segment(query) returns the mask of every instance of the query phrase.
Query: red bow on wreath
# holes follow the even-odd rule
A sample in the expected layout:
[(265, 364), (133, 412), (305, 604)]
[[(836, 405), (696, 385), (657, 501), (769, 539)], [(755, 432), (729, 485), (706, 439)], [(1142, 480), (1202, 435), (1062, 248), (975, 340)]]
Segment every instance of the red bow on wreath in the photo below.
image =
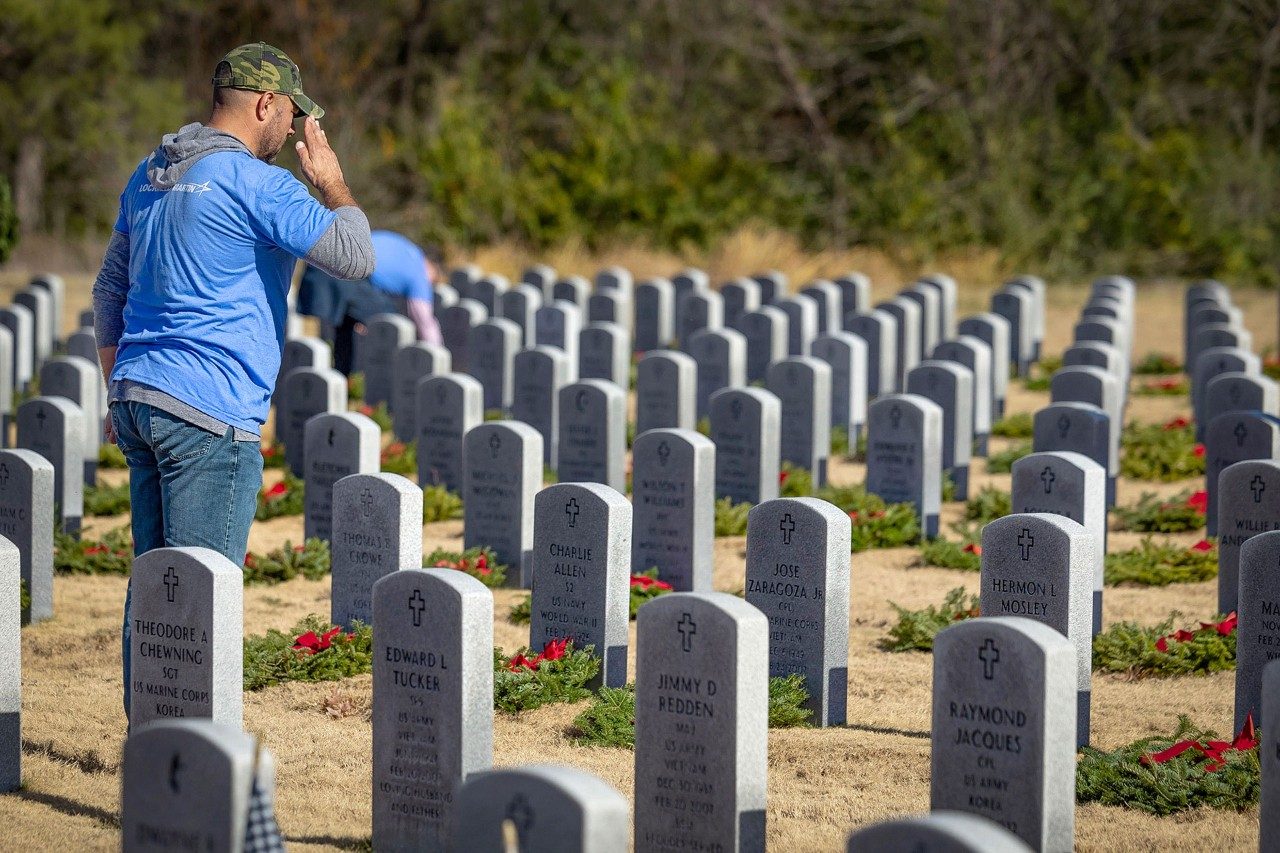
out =
[[(1237, 613), (1233, 612), (1223, 620), (1217, 623), (1200, 622), (1200, 631), (1214, 629), (1221, 636), (1228, 636), (1236, 630), (1238, 625)], [(1180, 643), (1190, 642), (1195, 639), (1197, 632), (1180, 629), (1175, 633), (1157, 640), (1155, 645), (1158, 651), (1166, 654), (1169, 650), (1169, 640), (1172, 639)]]
[(1190, 750), (1198, 751), (1207, 759), (1206, 772), (1215, 772), (1226, 765), (1226, 753), (1233, 751), (1247, 751), (1257, 748), (1259, 743), (1251, 713), (1249, 714), (1241, 731), (1232, 742), (1218, 741), (1209, 741), (1203, 744), (1193, 740), (1186, 740), (1179, 742), (1164, 750), (1141, 758), (1139, 763), (1146, 765), (1165, 763)]

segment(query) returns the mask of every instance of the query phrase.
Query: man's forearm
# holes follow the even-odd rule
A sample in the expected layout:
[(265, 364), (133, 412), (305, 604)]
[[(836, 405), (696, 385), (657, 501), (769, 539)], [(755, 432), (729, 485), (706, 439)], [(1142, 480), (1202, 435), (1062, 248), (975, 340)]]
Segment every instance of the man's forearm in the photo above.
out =
[(117, 354), (117, 346), (108, 346), (98, 348), (99, 359), (104, 381), (109, 385)]
[(346, 206), (359, 207), (345, 181), (335, 181), (318, 188), (322, 196), (323, 202), (328, 209), (333, 210)]

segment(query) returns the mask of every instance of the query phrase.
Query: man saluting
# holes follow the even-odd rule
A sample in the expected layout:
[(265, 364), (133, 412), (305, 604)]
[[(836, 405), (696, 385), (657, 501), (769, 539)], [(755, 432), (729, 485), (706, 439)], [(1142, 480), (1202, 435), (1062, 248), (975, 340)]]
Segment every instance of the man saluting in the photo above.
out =
[[(342, 279), (363, 279), (373, 272), (374, 255), (368, 222), (345, 183), (339, 162), (317, 121), (325, 112), (302, 92), (298, 67), (280, 50), (260, 42), (235, 48), (217, 64), (213, 78), (213, 108), (208, 124), (193, 123), (165, 136), (157, 149), (137, 167), (122, 193), (116, 226), (93, 290), (96, 336), (111, 403), (106, 435), (118, 443), (129, 465), (135, 554), (166, 546), (210, 547), (242, 565), (262, 477), (262, 460), (258, 444), (281, 359), (287, 294), (296, 257)], [(323, 199), (318, 203), (290, 172), (271, 164), (303, 118), (303, 140), (296, 143), (302, 173)], [(129, 676), (129, 600), (126, 596), (124, 627), (125, 685)]]

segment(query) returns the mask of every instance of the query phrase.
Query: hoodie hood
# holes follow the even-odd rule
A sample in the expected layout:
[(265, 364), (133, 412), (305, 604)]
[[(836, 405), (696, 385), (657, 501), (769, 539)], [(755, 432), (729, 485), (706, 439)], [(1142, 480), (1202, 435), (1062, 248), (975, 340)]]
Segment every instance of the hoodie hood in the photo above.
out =
[(150, 183), (158, 189), (167, 190), (173, 188), (193, 165), (207, 155), (225, 151), (240, 151), (253, 156), (251, 151), (236, 137), (226, 132), (205, 126), (197, 122), (182, 127), (177, 132), (164, 135), (160, 144), (150, 157), (147, 166), (147, 175)]

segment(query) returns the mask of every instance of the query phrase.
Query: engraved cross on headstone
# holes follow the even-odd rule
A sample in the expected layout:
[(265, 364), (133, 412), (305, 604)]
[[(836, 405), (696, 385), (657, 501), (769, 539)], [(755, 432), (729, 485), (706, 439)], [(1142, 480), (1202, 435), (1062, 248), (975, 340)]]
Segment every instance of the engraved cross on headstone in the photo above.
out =
[(415, 589), (413, 594), (408, 601), (409, 608), (411, 611), (414, 627), (421, 627), (421, 621), (423, 612), (425, 608), (425, 600), (422, 596), (420, 590)]
[(732, 416), (735, 421), (740, 420), (743, 410), (743, 406), (740, 400), (734, 399), (730, 405), (730, 411)]
[(327, 438), (327, 442), (328, 446), (333, 447), (335, 440), (335, 430), (331, 428), (328, 431)]
[(174, 602), (177, 589), (180, 583), (174, 568), (170, 566), (163, 580), (167, 591), (167, 598), (168, 602)]
[(792, 535), (797, 527), (791, 513), (786, 513), (780, 521), (780, 530), (782, 534), (783, 544), (787, 545), (791, 544)]
[(1028, 528), (1023, 528), (1017, 539), (1017, 543), (1021, 550), (1021, 558), (1024, 562), (1029, 560), (1030, 552), (1034, 544), (1034, 538)]
[(1237, 445), (1242, 447), (1248, 434), (1247, 428), (1243, 422), (1239, 422), (1236, 427), (1233, 433), (1237, 441)]
[(1255, 503), (1261, 503), (1262, 497), (1262, 493), (1266, 490), (1265, 482), (1259, 473), (1253, 479), (1250, 484)]
[(7, 485), (7, 481), (10, 475), (9, 470), (6, 463), (0, 463), (0, 486)]
[(370, 489), (366, 487), (361, 493), (359, 498), (361, 513), (365, 518), (369, 517), (372, 513), (374, 505), (374, 498)]
[(691, 651), (692, 638), (696, 633), (696, 623), (688, 612), (685, 612), (676, 627), (682, 638), (682, 650), (686, 652)]
[(181, 788), (178, 778), (178, 774), (186, 767), (181, 761), (180, 754), (174, 753), (171, 759), (169, 771), (169, 786), (174, 793), (179, 793)]
[(39, 423), (39, 429), (43, 431), (47, 415), (42, 406), (37, 411), (36, 417)]
[(495, 432), (491, 434), (488, 442), (491, 450), (492, 457), (497, 459), (501, 446), (501, 437)]
[(658, 446), (656, 452), (660, 465), (664, 466), (667, 464), (670, 454), (670, 448), (667, 442), (664, 439)]
[(979, 649), (978, 656), (983, 665), (985, 680), (994, 680), (994, 666), (1000, 661), (1000, 654), (993, 638), (986, 638), (983, 644)]
[(1068, 415), (1062, 413), (1057, 422), (1057, 426), (1060, 436), (1060, 438), (1065, 439), (1071, 427), (1071, 421)]
[(898, 429), (901, 421), (902, 415), (901, 409), (896, 405), (890, 409), (890, 418), (892, 429)]
[(569, 518), (568, 526), (571, 528), (576, 528), (576, 519), (580, 511), (580, 507), (575, 497), (570, 499), (565, 508), (565, 511)]
[(1040, 475), (1040, 478), (1043, 482), (1045, 494), (1051, 494), (1053, 484), (1056, 478), (1051, 466), (1045, 466)]

